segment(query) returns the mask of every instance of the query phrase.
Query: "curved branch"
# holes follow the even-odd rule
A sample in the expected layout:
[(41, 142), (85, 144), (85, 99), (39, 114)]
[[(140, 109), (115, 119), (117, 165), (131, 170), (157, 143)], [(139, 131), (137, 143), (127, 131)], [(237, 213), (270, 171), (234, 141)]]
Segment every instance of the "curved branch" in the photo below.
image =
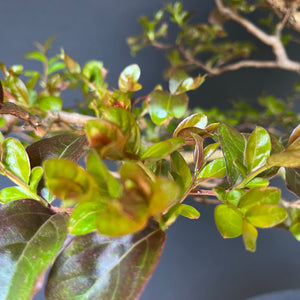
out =
[[(242, 26), (250, 33), (262, 42), (267, 45), (271, 46), (276, 59), (274, 62), (270, 61), (266, 62), (262, 61), (261, 62), (255, 61), (247, 61), (225, 66), (221, 68), (223, 72), (237, 69), (240, 67), (265, 67), (278, 68), (299, 73), (300, 73), (300, 63), (289, 59), (285, 49), (281, 41), (281, 31), (288, 18), (284, 18), (277, 26), (277, 29), (275, 35), (270, 35), (265, 32), (254, 24), (237, 13), (228, 7), (224, 6), (222, 0), (215, 0), (216, 6), (220, 13), (225, 16), (225, 17), (234, 21)], [(216, 68), (216, 74), (220, 74), (220, 70)]]

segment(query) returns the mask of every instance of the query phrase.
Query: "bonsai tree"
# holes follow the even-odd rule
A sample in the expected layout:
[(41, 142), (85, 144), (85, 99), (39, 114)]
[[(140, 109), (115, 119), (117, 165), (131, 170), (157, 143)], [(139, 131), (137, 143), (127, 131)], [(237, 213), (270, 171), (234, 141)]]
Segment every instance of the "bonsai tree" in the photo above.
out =
[[(188, 195), (215, 206), (215, 223), (223, 238), (234, 238), (242, 235), (245, 248), (250, 251), (256, 251), (257, 228), (279, 227), (288, 230), (300, 241), (299, 201), (282, 200), (280, 189), (269, 184), (272, 177), (281, 176), (290, 190), (300, 196), (300, 137), (299, 116), (291, 109), (298, 90), (298, 85), (286, 102), (270, 96), (263, 97), (261, 103), (264, 107), (263, 120), (258, 118), (258, 113), (248, 106), (239, 107), (228, 117), (218, 111), (188, 111), (188, 92), (199, 88), (207, 76), (213, 76), (245, 67), (278, 68), (299, 73), (300, 63), (289, 59), (285, 45), (289, 41), (297, 41), (293, 34), (299, 30), (297, 2), (293, 1), (227, 1), (215, 0), (216, 7), (210, 18), (212, 24), (191, 23), (189, 12), (184, 11), (180, 3), (170, 4), (155, 14), (153, 20), (142, 17), (143, 34), (128, 39), (134, 54), (149, 44), (167, 51), (170, 66), (165, 73), (170, 88), (166, 91), (158, 84), (150, 94), (136, 97), (135, 93), (143, 87), (139, 84), (140, 68), (135, 64), (127, 66), (120, 75), (117, 88), (111, 88), (105, 80), (107, 72), (102, 62), (92, 60), (81, 66), (62, 50), (57, 56), (48, 57), (51, 39), (44, 44), (36, 44), (37, 50), (26, 54), (25, 58), (41, 61), (43, 72), (26, 70), (20, 65), (6, 66), (0, 62), (3, 78), (0, 86), (1, 140), (0, 174), (11, 180), (13, 185), (0, 190), (0, 259), (1, 263), (0, 277), (1, 299), (29, 299), (41, 288), (46, 270), (50, 268), (45, 291), (46, 299), (134, 299), (138, 297), (159, 260), (165, 240), (165, 231), (180, 216), (197, 220), (201, 214), (192, 206), (184, 203)], [(223, 22), (230, 19), (243, 26), (254, 36), (272, 48), (276, 59), (267, 62), (249, 59), (254, 48), (249, 42), (233, 42), (229, 40), (223, 27)], [(62, 91), (73, 88), (81, 90), (82, 98), (74, 110), (63, 109)], [(168, 28), (164, 18), (178, 25), (178, 35), (175, 41), (164, 42)], [(268, 16), (262, 19), (264, 30), (250, 21), (253, 10), (260, 10)], [(201, 69), (205, 74), (195, 76), (196, 69)], [(288, 35), (283, 33), (288, 26)]]

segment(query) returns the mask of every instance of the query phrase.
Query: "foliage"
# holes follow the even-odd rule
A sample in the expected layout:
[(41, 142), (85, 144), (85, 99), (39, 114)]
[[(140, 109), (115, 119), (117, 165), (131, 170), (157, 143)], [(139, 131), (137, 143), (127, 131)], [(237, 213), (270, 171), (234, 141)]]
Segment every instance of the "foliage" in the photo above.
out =
[[(289, 190), (300, 196), (300, 124), (284, 138), (274, 134), (273, 117), (281, 116), (279, 126), (297, 125), (298, 115), (286, 110), (285, 104), (272, 96), (265, 96), (260, 100), (270, 118), (270, 122), (264, 126), (255, 126), (257, 114), (251, 120), (252, 130), (239, 130), (245, 120), (241, 112), (230, 117), (227, 123), (223, 114), (218, 122), (213, 114), (195, 110), (192, 115), (188, 110), (188, 91), (196, 89), (205, 81), (206, 75), (189, 76), (187, 72), (188, 67), (197, 66), (186, 62), (182, 56), (209, 52), (207, 66), (221, 65), (239, 57), (247, 57), (254, 48), (248, 43), (227, 41), (225, 32), (220, 25), (188, 24), (190, 13), (183, 11), (181, 3), (175, 3), (156, 13), (152, 22), (144, 16), (139, 20), (145, 31), (141, 36), (129, 39), (133, 53), (150, 44), (158, 46), (158, 39), (166, 35), (167, 25), (162, 22), (164, 13), (169, 12), (171, 21), (181, 28), (174, 47), (168, 54), (171, 65), (166, 74), (169, 81), (169, 90), (165, 90), (159, 85), (147, 95), (135, 99), (134, 93), (142, 88), (139, 82), (141, 71), (136, 64), (127, 66), (120, 75), (117, 89), (111, 89), (105, 80), (107, 72), (101, 62), (92, 60), (81, 66), (62, 50), (58, 56), (48, 57), (51, 39), (44, 44), (37, 44), (37, 51), (30, 52), (24, 57), (40, 61), (44, 71), (24, 71), (21, 65), (8, 67), (0, 63), (4, 79), (0, 87), (2, 122), (0, 173), (10, 179), (14, 185), (0, 190), (0, 224), (1, 299), (29, 299), (40, 288), (39, 284), (47, 267), (51, 270), (46, 285), (46, 299), (103, 299), (135, 299), (141, 292), (159, 259), (165, 240), (165, 230), (180, 216), (197, 220), (201, 215), (194, 207), (183, 203), (188, 196), (201, 197), (206, 195), (218, 198), (214, 216), (217, 228), (224, 239), (242, 236), (246, 250), (255, 251), (259, 228), (284, 227), (300, 240), (300, 223), (298, 203), (284, 201), (278, 188), (270, 185), (270, 179), (281, 174)], [(83, 98), (76, 111), (63, 109), (63, 90), (71, 88), (80, 89)], [(257, 7), (244, 1), (227, 1), (229, 6), (243, 13), (249, 13)], [(180, 51), (185, 44), (190, 50)], [(213, 189), (206, 188), (209, 181)]]

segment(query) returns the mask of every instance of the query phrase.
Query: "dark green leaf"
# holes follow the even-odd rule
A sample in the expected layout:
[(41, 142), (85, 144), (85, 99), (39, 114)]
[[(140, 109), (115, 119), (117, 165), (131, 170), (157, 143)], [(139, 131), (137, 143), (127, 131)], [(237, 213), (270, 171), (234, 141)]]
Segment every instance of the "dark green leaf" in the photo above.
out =
[(1, 288), (0, 299), (6, 300), (15, 299), (31, 299), (35, 289), (35, 285), (51, 263), (63, 245), (67, 234), (66, 226), (67, 220), (67, 215), (54, 214), (50, 209), (43, 206), (34, 200), (28, 199), (26, 200), (19, 200), (11, 202), (0, 207), (0, 260), (1, 264), (0, 275), (0, 284)]
[(243, 238), (244, 244), (246, 249), (252, 252), (255, 252), (256, 250), (256, 242), (258, 233), (257, 232), (256, 228), (250, 223), (245, 220), (243, 222)]
[(136, 299), (150, 276), (159, 259), (165, 239), (165, 233), (155, 227), (151, 226), (139, 233), (116, 239), (107, 238), (96, 233), (75, 237), (72, 241), (60, 255), (56, 261), (50, 273), (46, 289), (46, 298), (60, 300), (90, 299), (97, 300), (111, 299), (112, 294), (115, 300)]
[(190, 169), (184, 158), (182, 156), (178, 151), (174, 151), (171, 155), (171, 159), (172, 167), (173, 171), (174, 171), (182, 178), (184, 185), (184, 190), (186, 191), (189, 187), (191, 183), (192, 178)]
[(265, 205), (259, 205), (251, 207), (246, 213), (246, 217), (248, 221), (254, 225), (254, 226), (262, 228), (268, 228), (273, 227), (277, 225), (286, 219), (287, 215), (287, 213), (285, 209), (284, 208), (277, 205), (263, 204)]
[(224, 238), (233, 238), (241, 235), (242, 233), (242, 228), (243, 218), (241, 214), (235, 209), (231, 207), (224, 204), (219, 204), (215, 209), (214, 216), (216, 224), (217, 227), (219, 231)]
[(243, 165), (244, 161), (244, 154), (246, 145), (246, 141), (244, 137), (237, 131), (231, 127), (225, 124), (221, 124), (219, 128), (219, 137), (224, 156), (228, 175), (230, 183), (233, 185), (237, 182), (241, 174), (238, 168), (237, 169), (233, 162), (234, 159), (239, 160)]
[(41, 166), (45, 159), (57, 157), (58, 158), (65, 158), (71, 160), (75, 162), (80, 158), (85, 151), (87, 147), (88, 143), (87, 139), (85, 135), (79, 135), (72, 133), (63, 134), (41, 140), (30, 145), (26, 148), (30, 161), (31, 167)]
[(17, 140), (13, 138), (8, 138), (2, 143), (3, 149), (3, 156), (2, 163), (4, 164), (5, 168), (9, 170), (26, 183), (28, 183), (30, 174), (30, 165), (28, 156), (22, 144)]
[(149, 112), (152, 120), (156, 125), (160, 125), (169, 119), (173, 117), (179, 118), (183, 116), (187, 108), (188, 101), (188, 97), (186, 94), (172, 95), (165, 91), (156, 90), (151, 93), (149, 97)]
[(271, 142), (270, 137), (266, 130), (264, 128), (260, 127), (256, 127), (256, 128), (251, 134), (247, 143), (245, 156), (247, 165), (248, 167), (248, 172), (250, 173), (257, 170), (259, 168), (266, 164), (267, 159), (270, 155), (271, 151)]
[(289, 190), (290, 190), (296, 194), (296, 195), (300, 196), (300, 169), (298, 168), (293, 168), (295, 169), (290, 168), (286, 168), (286, 184)]
[(244, 193), (240, 199), (238, 206), (243, 212), (245, 212), (250, 208), (257, 205), (266, 204), (274, 204), (274, 205), (279, 203), (281, 195), (281, 193), (280, 189), (273, 187), (256, 187), (249, 190), (245, 193)]

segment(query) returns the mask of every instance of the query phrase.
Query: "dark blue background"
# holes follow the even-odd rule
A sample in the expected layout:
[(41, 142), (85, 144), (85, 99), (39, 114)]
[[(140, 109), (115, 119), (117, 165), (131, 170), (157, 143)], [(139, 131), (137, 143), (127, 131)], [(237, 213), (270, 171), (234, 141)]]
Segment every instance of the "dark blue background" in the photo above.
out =
[[(300, 245), (289, 233), (277, 229), (259, 231), (257, 252), (253, 254), (244, 250), (241, 238), (230, 240), (223, 240), (216, 229), (213, 219), (213, 207), (196, 204), (201, 213), (200, 219), (195, 221), (180, 218), (167, 232), (167, 242), (160, 262), (140, 300), (154, 300), (241, 299), (278, 290), (297, 289), (300, 285)], [(145, 49), (135, 57), (131, 57), (125, 40), (127, 36), (141, 32), (136, 22), (137, 16), (144, 14), (150, 15), (162, 5), (162, 0), (143, 1), (139, 0), (54, 0), (50, 1), (38, 0), (0, 0), (0, 60), (9, 66), (20, 63), (28, 67), (37, 66), (32, 62), (24, 62), (21, 56), (34, 48), (33, 41), (44, 42), (49, 36), (58, 35), (53, 45), (56, 53), (62, 45), (68, 54), (81, 63), (91, 59), (102, 60), (109, 71), (108, 80), (112, 86), (116, 86), (118, 76), (124, 67), (132, 63), (138, 63), (142, 70), (141, 82), (144, 87), (144, 93), (150, 92), (156, 84), (163, 83), (162, 70), (166, 63), (163, 54), (153, 49)], [(255, 103), (257, 97), (262, 91), (271, 92), (278, 96), (286, 96), (297, 77), (293, 74), (277, 70), (261, 70), (247, 69), (209, 79), (196, 93), (192, 93), (192, 105), (206, 107), (217, 105), (224, 108), (228, 106), (231, 99), (241, 97), (248, 97), (250, 102)], [(196, 10), (196, 20), (206, 22), (209, 11), (213, 6), (213, 0), (184, 0), (185, 8)], [(245, 31), (236, 26), (228, 26), (235, 38), (247, 38)], [(271, 54), (270, 50), (258, 43), (257, 57), (264, 57)], [(66, 106), (70, 105), (70, 100), (77, 96), (71, 93), (66, 96)], [(296, 47), (291, 48), (292, 56), (299, 56)], [(36, 299), (44, 299), (40, 292)]]

